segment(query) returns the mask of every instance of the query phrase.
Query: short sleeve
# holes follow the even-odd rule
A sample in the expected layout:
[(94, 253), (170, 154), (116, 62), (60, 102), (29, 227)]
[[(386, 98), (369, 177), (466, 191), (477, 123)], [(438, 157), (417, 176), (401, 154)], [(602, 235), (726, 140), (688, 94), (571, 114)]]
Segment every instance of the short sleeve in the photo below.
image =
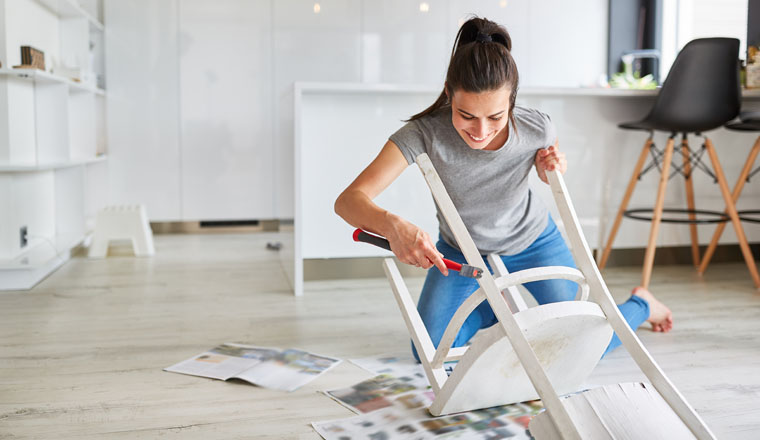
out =
[(545, 139), (544, 143), (543, 148), (547, 148), (555, 143), (557, 136), (556, 128), (548, 114), (541, 112), (540, 113), (544, 120), (544, 129)]
[(390, 136), (389, 140), (395, 143), (401, 151), (409, 165), (414, 164), (416, 157), (425, 151), (425, 137), (419, 125), (416, 121), (409, 121), (397, 131)]
[(513, 112), (516, 125), (516, 131), (521, 144), (526, 148), (534, 152), (548, 147), (554, 144), (557, 137), (556, 129), (549, 115), (539, 110), (520, 106), (516, 106)]

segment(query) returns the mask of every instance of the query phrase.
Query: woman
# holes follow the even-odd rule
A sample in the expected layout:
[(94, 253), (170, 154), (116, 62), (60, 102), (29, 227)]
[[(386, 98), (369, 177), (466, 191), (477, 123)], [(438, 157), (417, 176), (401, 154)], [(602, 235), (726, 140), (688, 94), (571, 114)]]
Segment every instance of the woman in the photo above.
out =
[[(481, 254), (498, 253), (510, 272), (541, 266), (561, 265), (575, 267), (571, 254), (546, 208), (528, 187), (528, 176), (534, 166), (541, 180), (547, 182), (546, 171), (558, 170), (564, 173), (567, 166), (565, 155), (559, 150), (554, 128), (548, 116), (536, 110), (515, 106), (518, 72), (511, 54), (511, 38), (502, 26), (483, 18), (472, 18), (463, 24), (456, 37), (443, 92), (432, 106), (414, 116), (390, 138), (376, 158), (337, 199), (334, 210), (351, 225), (386, 237), (394, 253), (401, 262), (429, 269), (420, 297), (418, 309), (433, 342), (437, 346), (449, 321), (459, 306), (478, 286), (474, 279), (449, 273), (441, 257), (460, 262), (465, 261), (447, 224), (438, 212), (440, 236), (435, 246), (427, 233), (415, 225), (371, 202), (423, 152), (428, 154)], [(646, 320), (652, 323), (653, 331), (668, 332), (672, 326), (671, 311), (644, 288), (638, 287), (626, 302), (617, 306), (634, 330)], [(524, 284), (539, 304), (574, 300), (577, 284), (566, 280), (546, 280)], [(484, 301), (466, 320), (452, 346), (464, 346), (478, 330), (496, 324), (496, 319), (488, 303)], [(606, 352), (621, 344), (615, 335)]]

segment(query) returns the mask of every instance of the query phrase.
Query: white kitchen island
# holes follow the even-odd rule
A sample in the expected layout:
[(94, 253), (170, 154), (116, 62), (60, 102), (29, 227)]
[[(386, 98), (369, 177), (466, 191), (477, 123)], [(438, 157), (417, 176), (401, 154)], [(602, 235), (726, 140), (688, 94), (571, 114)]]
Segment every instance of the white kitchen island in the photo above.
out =
[[(429, 106), (441, 92), (437, 87), (382, 84), (332, 83), (295, 83), (295, 149), (294, 153), (295, 211), (293, 244), (287, 242), (281, 254), (296, 295), (303, 294), (303, 260), (311, 259), (388, 256), (388, 252), (372, 246), (353, 242), (351, 236), (353, 229), (334, 213), (333, 204), (339, 194), (375, 156), (393, 132), (403, 125), (401, 121)], [(648, 133), (619, 129), (616, 124), (643, 118), (654, 103), (657, 91), (580, 88), (525, 88), (518, 91), (517, 104), (539, 109), (549, 114), (556, 126), (561, 148), (567, 155), (569, 165), (565, 178), (589, 244), (598, 249), (608, 233), (637, 157)], [(407, 218), (437, 237), (437, 225), (433, 202), (416, 166), (410, 168), (375, 201), (381, 206)], [(721, 129), (708, 133), (716, 147), (729, 183), (733, 185), (757, 134), (732, 132)], [(723, 201), (718, 187), (709, 176), (696, 171), (694, 180), (697, 209), (723, 210)], [(622, 224), (613, 248), (645, 248), (651, 223), (626, 219)], [(628, 208), (653, 207), (659, 175), (653, 172), (641, 178)], [(662, 246), (681, 246), (690, 244), (689, 228), (684, 225), (662, 224), (658, 244)], [(676, 177), (669, 182), (665, 207), (685, 207), (683, 179)], [(748, 184), (738, 205), (739, 210), (760, 207), (760, 185)], [(548, 188), (533, 174), (532, 186), (554, 212)], [(748, 90), (745, 94), (744, 108), (760, 107), (760, 93)], [(756, 224), (744, 223), (749, 242), (760, 241), (760, 229)], [(700, 243), (708, 244), (715, 225), (699, 225)], [(721, 244), (737, 242), (732, 228), (728, 227), (721, 240)], [(659, 133), (654, 137), (657, 146), (664, 147), (667, 134)], [(702, 139), (692, 136), (689, 141), (692, 149), (700, 148)]]

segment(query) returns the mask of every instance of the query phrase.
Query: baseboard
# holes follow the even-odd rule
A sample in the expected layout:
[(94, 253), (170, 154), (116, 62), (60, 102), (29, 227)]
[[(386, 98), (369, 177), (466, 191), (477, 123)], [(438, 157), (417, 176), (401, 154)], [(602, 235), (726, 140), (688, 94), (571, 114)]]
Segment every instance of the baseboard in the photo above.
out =
[(154, 234), (211, 233), (237, 233), (260, 232), (275, 232), (279, 230), (281, 221), (277, 220), (238, 220), (236, 221), (195, 221), (173, 222), (151, 222), (150, 225)]
[[(663, 247), (657, 248), (654, 263), (656, 265), (693, 265), (691, 246), (674, 246), (672, 247)], [(624, 266), (632, 266), (641, 265), (644, 259), (646, 248), (631, 248), (629, 249), (613, 249), (608, 260), (607, 267)], [(740, 262), (744, 261), (739, 244), (726, 244), (717, 246), (710, 263)], [(750, 248), (756, 261), (760, 260), (760, 243), (750, 244)], [(708, 246), (700, 246), (699, 254), (701, 258)]]

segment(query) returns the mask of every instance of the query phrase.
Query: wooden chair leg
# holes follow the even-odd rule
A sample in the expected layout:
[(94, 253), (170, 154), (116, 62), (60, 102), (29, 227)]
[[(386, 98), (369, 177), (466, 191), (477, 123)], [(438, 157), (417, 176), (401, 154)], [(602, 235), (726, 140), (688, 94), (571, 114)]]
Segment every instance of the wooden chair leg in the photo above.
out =
[[(735, 204), (737, 202), (749, 174), (753, 166), (760, 151), (760, 137), (758, 137), (746, 161), (732, 193), (732, 199)], [(705, 252), (700, 265), (697, 272), (701, 275), (705, 272), (715, 251), (720, 238), (726, 226), (726, 223), (720, 223), (716, 229), (709, 245)]]
[(604, 268), (608, 259), (615, 238), (622, 220), (623, 214), (627, 207), (637, 182), (652, 143), (651, 135), (646, 141), (642, 149), (623, 198), (620, 205), (608, 239), (606, 245), (600, 258), (598, 266), (600, 270)]
[[(683, 167), (685, 178), (685, 185), (687, 204), (688, 209), (692, 212), (688, 216), (690, 221), (696, 221), (696, 215), (693, 211), (696, 210), (694, 196), (693, 181), (691, 172), (690, 153), (688, 142), (688, 138), (684, 135), (681, 146), (683, 161)], [(696, 223), (690, 223), (691, 248), (693, 263), (696, 269), (700, 264), (699, 242), (697, 227)]]
[(732, 221), (742, 253), (756, 288), (760, 288), (760, 277), (749, 246), (735, 206), (734, 200), (730, 192), (715, 150), (709, 138), (705, 138), (705, 144), (713, 166), (719, 185), (722, 194), (726, 204), (726, 211)]
[(651, 277), (656, 248), (657, 237), (662, 216), (666, 188), (669, 177), (670, 167), (674, 150), (674, 136), (671, 136), (667, 142), (664, 155), (659, 185), (652, 220), (649, 239), (645, 255), (642, 273), (642, 280), (641, 284), (644, 288), (648, 288)]

